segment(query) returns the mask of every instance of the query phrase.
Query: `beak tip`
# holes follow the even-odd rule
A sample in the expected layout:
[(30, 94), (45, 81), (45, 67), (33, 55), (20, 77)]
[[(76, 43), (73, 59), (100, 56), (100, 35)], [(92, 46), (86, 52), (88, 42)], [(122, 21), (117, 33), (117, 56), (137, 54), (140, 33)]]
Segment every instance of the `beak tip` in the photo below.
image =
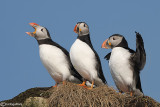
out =
[(101, 48), (106, 48), (103, 46), (101, 46)]
[(28, 24), (32, 26), (37, 25), (38, 27), (38, 24), (34, 23), (30, 23)]
[(29, 35), (29, 32), (25, 32), (25, 33)]

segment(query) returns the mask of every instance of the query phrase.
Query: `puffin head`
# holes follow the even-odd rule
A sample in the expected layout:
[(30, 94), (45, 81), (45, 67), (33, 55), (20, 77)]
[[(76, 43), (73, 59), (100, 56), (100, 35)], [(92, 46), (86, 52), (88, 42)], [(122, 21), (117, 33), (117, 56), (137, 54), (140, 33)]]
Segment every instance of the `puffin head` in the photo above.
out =
[(74, 32), (78, 34), (79, 36), (88, 35), (89, 33), (89, 29), (88, 25), (84, 22), (78, 22), (75, 27), (74, 30)]
[(49, 33), (47, 29), (46, 28), (39, 25), (35, 23), (28, 23), (36, 30), (33, 32), (25, 32), (32, 37), (33, 37), (38, 40), (41, 40), (51, 38)]
[(115, 34), (111, 36), (103, 42), (102, 47), (103, 48), (109, 49), (113, 49), (115, 47), (128, 47), (128, 43), (127, 42), (123, 36), (119, 34)]

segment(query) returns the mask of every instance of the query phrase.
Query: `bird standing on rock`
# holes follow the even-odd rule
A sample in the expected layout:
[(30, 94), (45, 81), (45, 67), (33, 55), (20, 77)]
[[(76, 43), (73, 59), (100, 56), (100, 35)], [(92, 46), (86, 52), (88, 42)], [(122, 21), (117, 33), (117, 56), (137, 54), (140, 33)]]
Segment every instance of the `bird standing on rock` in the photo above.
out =
[(89, 29), (88, 25), (84, 22), (78, 22), (75, 27), (74, 30), (74, 32), (78, 34), (78, 36), (76, 40), (71, 47), (70, 52), (70, 58), (72, 63), (74, 67), (84, 79), (83, 83), (79, 85), (84, 86), (85, 86), (86, 80), (87, 80), (93, 83), (92, 84), (90, 88), (87, 89), (92, 89), (94, 85), (98, 86), (106, 83), (105, 77), (104, 77), (102, 69), (101, 64), (99, 57), (97, 53), (94, 49), (91, 42), (90, 37)]
[(55, 81), (56, 83), (54, 87), (58, 87), (57, 86), (61, 81), (64, 84), (65, 81), (69, 81), (75, 83), (80, 83), (82, 82), (82, 78), (80, 74), (76, 71), (71, 63), (69, 56), (69, 55), (68, 51), (64, 48), (60, 46), (60, 45), (53, 41), (52, 40), (48, 31), (46, 28), (39, 25), (35, 23), (30, 23), (30, 25), (36, 30), (32, 33), (33, 32), (25, 32), (32, 37), (34, 37), (37, 41), (39, 45), (39, 52), (40, 58), (43, 64), (48, 71), (51, 76)]
[(144, 68), (146, 61), (146, 54), (145, 52), (143, 40), (140, 34), (136, 32), (136, 51), (134, 51), (128, 47), (128, 44), (126, 40), (122, 35), (116, 34), (113, 35), (103, 42), (102, 47), (102, 48), (111, 49), (112, 49), (111, 53), (107, 54), (105, 57), (109, 62), (110, 71), (114, 81), (117, 87), (120, 92), (130, 92), (131, 97), (132, 96), (134, 92), (135, 95), (143, 95), (143, 92), (141, 87), (140, 76), (140, 71)]

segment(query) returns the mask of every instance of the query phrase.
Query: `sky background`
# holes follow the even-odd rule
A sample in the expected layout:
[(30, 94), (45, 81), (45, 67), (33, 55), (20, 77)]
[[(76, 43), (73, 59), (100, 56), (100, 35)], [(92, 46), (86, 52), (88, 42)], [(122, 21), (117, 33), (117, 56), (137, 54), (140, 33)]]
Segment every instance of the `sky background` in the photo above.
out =
[(55, 84), (54, 80), (51, 78), (47, 71), (42, 64), (39, 57), (39, 51), (37, 41), (33, 38), (24, 33), (27, 32), (31, 32), (35, 30), (27, 23), (34, 22), (48, 29), (53, 40), (58, 43), (69, 51), (71, 46), (76, 39), (77, 35), (73, 31), (74, 28), (77, 22), (81, 21), (85, 22), (89, 25), (92, 43), (99, 56), (101, 60), (102, 65), (104, 74), (109, 85), (116, 89), (116, 87), (111, 76), (107, 61), (104, 58), (105, 55), (112, 50), (101, 49), (101, 45), (105, 39), (106, 39), (111, 35), (117, 33), (124, 35), (128, 43), (130, 48), (135, 50), (136, 46), (136, 41), (135, 31), (139, 32), (142, 36), (144, 40), (144, 45), (146, 50), (147, 58), (147, 62), (145, 67), (141, 73), (141, 79), (142, 87), (144, 94), (151, 97), (160, 102), (160, 60), (159, 56), (160, 54), (160, 5), (159, 7), (160, 1), (158, 0), (151, 1), (141, 0), (136, 0), (132, 1), (124, 0), (103, 0), (99, 1), (83, 0), (79, 1), (73, 0), (54, 0), (50, 1), (40, 0), (35, 1), (31, 0), (12, 0), (8, 1), (4, 0), (0, 2), (0, 11), (1, 15), (0, 20), (0, 61), (0, 101), (12, 98), (22, 92), (28, 89), (36, 87), (49, 87)]

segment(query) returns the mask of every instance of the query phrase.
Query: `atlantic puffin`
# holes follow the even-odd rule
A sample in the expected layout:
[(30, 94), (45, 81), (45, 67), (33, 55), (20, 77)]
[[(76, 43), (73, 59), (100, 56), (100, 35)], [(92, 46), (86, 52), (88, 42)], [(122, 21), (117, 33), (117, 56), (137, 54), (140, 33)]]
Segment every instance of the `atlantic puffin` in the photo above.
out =
[(37, 41), (39, 45), (39, 52), (40, 58), (43, 64), (48, 71), (51, 76), (55, 81), (57, 83), (52, 87), (57, 87), (58, 84), (62, 82), (65, 83), (65, 81), (69, 81), (74, 83), (78, 83), (78, 84), (82, 82), (82, 76), (76, 71), (71, 63), (69, 55), (69, 52), (64, 48), (52, 40), (50, 36), (49, 32), (46, 28), (39, 25), (35, 23), (28, 23), (36, 30), (32, 33), (33, 32), (25, 32), (29, 35), (35, 38)]
[(128, 47), (128, 44), (126, 40), (123, 36), (119, 34), (115, 34), (111, 36), (106, 40), (103, 43), (101, 48), (112, 49), (111, 53), (107, 54), (105, 57), (109, 62), (110, 71), (114, 81), (118, 89), (121, 93), (124, 92), (129, 92), (131, 96), (136, 95), (142, 95), (143, 97), (143, 92), (141, 86), (140, 75), (140, 71), (144, 68), (146, 61), (146, 55), (144, 47), (144, 43), (142, 38), (140, 34), (136, 32), (136, 51), (133, 50)]
[(92, 86), (97, 86), (102, 85), (107, 83), (105, 77), (104, 77), (101, 65), (100, 59), (97, 53), (94, 49), (91, 42), (90, 37), (89, 29), (88, 25), (84, 22), (78, 22), (75, 27), (74, 30), (74, 32), (78, 34), (78, 36), (76, 40), (73, 44), (70, 49), (70, 58), (72, 63), (74, 67), (77, 71), (83, 78), (83, 83), (79, 85), (85, 87), (86, 80), (90, 81), (93, 84), (87, 89), (91, 89), (94, 87)]

